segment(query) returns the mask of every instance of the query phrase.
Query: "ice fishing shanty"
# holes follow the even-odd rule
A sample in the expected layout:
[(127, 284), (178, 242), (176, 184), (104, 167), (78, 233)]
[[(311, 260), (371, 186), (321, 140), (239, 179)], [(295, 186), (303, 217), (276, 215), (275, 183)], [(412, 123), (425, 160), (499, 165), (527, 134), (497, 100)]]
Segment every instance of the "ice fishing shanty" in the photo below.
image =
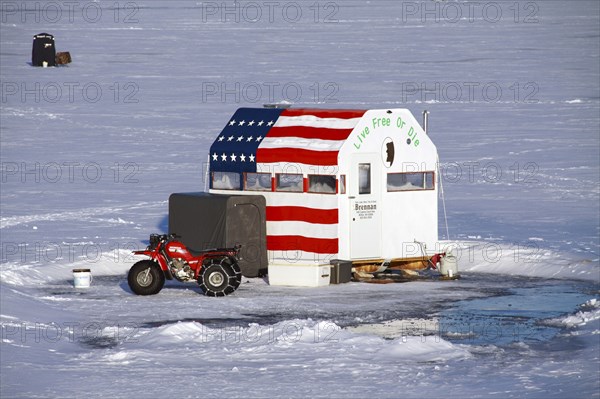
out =
[[(257, 210), (257, 217), (264, 219), (265, 248), (251, 248), (255, 252), (266, 252), (267, 256), (253, 256), (266, 264), (253, 266), (252, 270), (268, 270), (270, 285), (316, 286), (330, 284), (330, 261), (338, 259), (352, 262), (354, 267), (366, 266), (371, 269), (396, 265), (423, 267), (435, 253), (438, 240), (438, 219), (437, 150), (433, 142), (408, 109), (349, 110), (276, 108), (240, 108), (233, 115), (210, 147), (208, 180), (210, 195), (247, 196), (264, 196), (265, 210)], [(203, 219), (201, 199), (198, 206), (198, 220)], [(176, 231), (179, 226), (170, 226), (170, 231)], [(176, 212), (176, 207), (170, 206), (170, 212)], [(226, 246), (234, 243), (219, 242)]]

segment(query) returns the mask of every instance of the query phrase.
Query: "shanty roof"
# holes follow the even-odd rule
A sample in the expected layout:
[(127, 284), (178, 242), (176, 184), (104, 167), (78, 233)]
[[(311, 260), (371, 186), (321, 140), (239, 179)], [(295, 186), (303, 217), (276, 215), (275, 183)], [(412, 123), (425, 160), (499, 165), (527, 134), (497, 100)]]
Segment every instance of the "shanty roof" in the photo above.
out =
[(231, 172), (253, 172), (269, 170), (269, 165), (279, 163), (294, 163), (317, 167), (337, 165), (338, 152), (366, 110), (320, 109), (239, 108), (210, 147), (210, 171)]

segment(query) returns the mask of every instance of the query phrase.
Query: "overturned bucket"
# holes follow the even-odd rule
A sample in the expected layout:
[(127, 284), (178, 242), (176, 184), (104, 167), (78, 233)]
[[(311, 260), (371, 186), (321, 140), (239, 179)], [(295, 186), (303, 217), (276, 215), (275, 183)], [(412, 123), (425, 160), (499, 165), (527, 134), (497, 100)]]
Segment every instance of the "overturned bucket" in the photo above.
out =
[(74, 285), (75, 288), (89, 288), (91, 284), (92, 280), (92, 275), (90, 269), (73, 269)]

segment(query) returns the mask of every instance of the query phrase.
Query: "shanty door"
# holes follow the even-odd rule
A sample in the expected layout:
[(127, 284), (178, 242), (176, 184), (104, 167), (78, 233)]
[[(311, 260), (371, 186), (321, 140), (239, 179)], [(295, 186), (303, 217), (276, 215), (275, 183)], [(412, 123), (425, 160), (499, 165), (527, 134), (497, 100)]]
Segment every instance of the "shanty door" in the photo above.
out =
[(379, 154), (353, 154), (351, 161), (351, 167), (348, 185), (350, 205), (350, 254), (352, 259), (381, 258), (381, 219), (382, 215), (381, 202), (381, 182), (380, 169), (381, 160)]

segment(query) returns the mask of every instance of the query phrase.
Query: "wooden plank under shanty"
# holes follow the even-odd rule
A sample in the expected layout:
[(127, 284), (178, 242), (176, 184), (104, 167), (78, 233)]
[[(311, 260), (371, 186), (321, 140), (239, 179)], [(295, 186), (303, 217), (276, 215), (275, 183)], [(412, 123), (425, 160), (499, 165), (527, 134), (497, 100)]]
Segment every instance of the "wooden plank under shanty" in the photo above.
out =
[(397, 258), (390, 260), (379, 259), (363, 260), (356, 260), (352, 262), (354, 270), (369, 273), (380, 272), (386, 269), (399, 270), (421, 270), (426, 269), (429, 265), (429, 261), (430, 257), (420, 256), (419, 257)]
[(358, 281), (383, 284), (389, 283), (415, 281), (430, 278), (419, 275), (418, 271), (427, 269), (431, 265), (430, 261), (430, 257), (422, 256), (417, 257), (403, 258), (398, 258), (390, 260), (379, 259), (371, 260), (363, 260), (353, 261), (353, 277), (354, 281)]
[(444, 276), (426, 275), (423, 276), (419, 275), (413, 276), (405, 274), (399, 274), (379, 273), (368, 277), (355, 274), (354, 277), (354, 281), (376, 284), (402, 283), (407, 282), (430, 281), (451, 281), (461, 279), (461, 275), (455, 275), (451, 277)]

